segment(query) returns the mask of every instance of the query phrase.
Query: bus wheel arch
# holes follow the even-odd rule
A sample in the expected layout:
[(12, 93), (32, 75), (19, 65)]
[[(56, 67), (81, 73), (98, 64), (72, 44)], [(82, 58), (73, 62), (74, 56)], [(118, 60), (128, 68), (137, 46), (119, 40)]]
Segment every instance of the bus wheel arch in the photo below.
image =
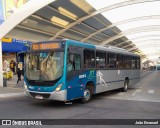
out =
[(129, 78), (127, 76), (124, 81), (124, 85), (122, 89), (120, 89), (124, 92), (127, 92), (129, 84)]
[(84, 90), (84, 94), (82, 98), (81, 99), (82, 103), (86, 103), (90, 102), (92, 98), (92, 94), (94, 93), (94, 83), (92, 81), (88, 81), (90, 82), (87, 82)]

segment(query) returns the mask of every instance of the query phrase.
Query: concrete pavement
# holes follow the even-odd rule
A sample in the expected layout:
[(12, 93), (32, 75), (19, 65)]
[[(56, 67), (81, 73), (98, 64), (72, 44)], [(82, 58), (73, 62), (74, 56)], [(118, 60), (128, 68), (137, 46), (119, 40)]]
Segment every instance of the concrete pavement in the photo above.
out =
[(23, 78), (22, 76), (22, 81), (21, 81), (17, 84), (16, 85), (17, 80), (17, 76), (15, 74), (11, 80), (7, 80), (7, 87), (0, 87), (0, 98), (5, 98), (17, 96), (24, 95), (24, 89)]
[[(114, 91), (103, 93), (93, 96), (93, 101), (86, 104), (82, 104), (77, 100), (73, 101), (72, 104), (65, 104), (61, 102), (42, 100), (38, 100), (26, 97), (22, 94), (21, 96), (18, 95), (14, 97), (13, 96), (6, 98), (0, 98), (0, 119), (138, 119), (160, 119), (160, 112), (159, 108), (160, 104), (160, 98), (155, 101), (156, 96), (160, 97), (159, 82), (160, 84), (160, 72), (142, 72), (141, 75), (141, 81), (136, 84), (134, 88), (130, 88), (126, 93), (123, 93), (118, 91)], [(108, 126), (102, 126), (94, 125), (96, 126), (81, 125), (77, 126), (74, 125), (70, 126), (62, 126), (68, 128), (73, 128), (77, 127), (82, 128), (97, 128), (101, 127), (106, 128), (126, 128), (131, 127), (135, 128), (137, 126), (116, 126), (112, 125)], [(3, 89), (3, 93), (8, 92), (20, 93), (23, 92), (23, 89), (14, 87), (15, 85), (12, 87), (0, 88)], [(142, 126), (138, 124), (137, 128), (148, 128), (152, 127), (157, 128), (160, 126), (159, 125), (155, 126), (151, 125), (150, 126), (146, 125)], [(50, 126), (43, 126), (48, 128), (51, 127), (63, 127), (61, 126), (54, 125)], [(23, 126), (29, 128), (36, 127), (34, 126)], [(13, 126), (11, 127), (15, 128), (18, 126)]]

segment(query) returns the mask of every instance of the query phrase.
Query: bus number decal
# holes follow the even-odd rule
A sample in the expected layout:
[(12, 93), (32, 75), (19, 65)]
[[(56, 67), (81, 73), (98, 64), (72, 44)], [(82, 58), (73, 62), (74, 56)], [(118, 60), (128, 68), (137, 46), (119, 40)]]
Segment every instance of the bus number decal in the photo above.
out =
[(79, 78), (85, 78), (86, 76), (86, 74), (82, 74), (84, 75), (79, 75)]

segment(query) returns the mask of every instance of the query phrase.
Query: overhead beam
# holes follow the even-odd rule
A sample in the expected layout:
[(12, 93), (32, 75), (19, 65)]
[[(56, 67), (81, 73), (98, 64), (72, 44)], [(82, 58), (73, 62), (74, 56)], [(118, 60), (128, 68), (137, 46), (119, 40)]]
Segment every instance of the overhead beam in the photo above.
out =
[(133, 47), (133, 48), (126, 50), (129, 52), (134, 51), (132, 50), (137, 50), (138, 48), (137, 47)]
[(160, 33), (158, 36), (158, 34), (154, 35), (150, 34), (152, 35), (142, 36), (140, 36), (135, 38), (129, 39), (124, 42), (120, 43), (114, 46), (116, 46), (117, 47), (128, 42), (133, 42), (137, 40), (149, 37), (153, 38), (160, 37)]
[(20, 25), (17, 25), (18, 28), (20, 28), (28, 30), (35, 32), (42, 33), (40, 34), (45, 34), (51, 36), (54, 34), (47, 32), (33, 28), (28, 27)]
[[(45, 34), (49, 36), (52, 36), (54, 34), (52, 33), (51, 33), (40, 30), (33, 28), (26, 27), (26, 26), (19, 25), (16, 27), (21, 28), (27, 30), (34, 31), (32, 32), (37, 32), (41, 34)], [(61, 38), (69, 38), (64, 36), (60, 35), (62, 36), (58, 36)], [(72, 37), (71, 39), (73, 39)]]
[(146, 39), (138, 41), (135, 41), (137, 45), (137, 43), (141, 43), (144, 42), (142, 43), (149, 42), (160, 42), (160, 39), (154, 38), (156, 39)]
[(99, 33), (104, 31), (113, 27), (117, 27), (116, 26), (128, 23), (138, 21), (152, 19), (160, 19), (160, 15), (152, 15), (150, 16), (145, 16), (133, 18), (118, 22), (110, 25), (98, 30), (98, 31), (95, 32), (89, 35), (80, 41), (82, 41), (83, 42), (95, 35)]
[(123, 47), (120, 48), (124, 48), (124, 49), (130, 46), (135, 46), (135, 44), (129, 44), (127, 45), (126, 45)]
[(89, 18), (101, 13), (111, 10), (125, 6), (136, 4), (141, 3), (152, 2), (157, 1), (159, 0), (131, 0), (133, 1), (129, 0), (127, 1), (125, 1), (120, 3), (114, 4), (110, 6), (105, 7), (96, 11), (92, 13), (82, 17), (73, 22), (66, 26), (67, 27), (63, 29), (56, 33), (56, 35), (54, 35), (54, 36), (50, 38), (50, 40), (55, 39), (60, 35), (72, 27), (81, 22)]
[[(57, 9), (56, 9), (50, 5), (47, 5), (46, 7), (52, 10), (53, 11), (54, 11), (66, 17), (66, 15), (65, 15), (62, 13)], [(98, 31), (96, 29), (82, 22), (80, 23), (95, 31)], [(70, 18), (72, 17), (67, 17), (68, 18), (75, 21), (77, 19)], [(101, 40), (94, 37), (91, 39), (94, 39), (100, 41), (101, 41)], [(76, 30), (70, 29), (71, 31), (75, 31)], [(48, 20), (50, 22), (53, 24), (52, 22)], [(80, 32), (83, 34), (85, 33)], [(85, 36), (87, 36), (86, 33)], [(104, 34), (105, 36), (107, 35), (105, 34)], [(61, 27), (64, 28), (66, 27)], [(96, 17), (95, 16), (95, 18), (96, 18)], [(43, 19), (44, 19), (44, 18), (43, 17)], [(78, 32), (78, 31), (77, 30), (77, 32)], [(54, 35), (53, 34), (53, 36), (54, 36)]]
[[(126, 43), (128, 43), (128, 45), (133, 45), (132, 41), (131, 40), (127, 40), (127, 41), (117, 44), (116, 47), (118, 47)], [(130, 43), (129, 44), (129, 42), (130, 42)]]
[(110, 38), (105, 40), (103, 42), (102, 41), (100, 45), (104, 45), (108, 44), (108, 43), (113, 41), (124, 36), (133, 34), (142, 32), (153, 31), (160, 31), (160, 25), (152, 25), (150, 26), (146, 26), (138, 27), (131, 29), (129, 29), (125, 31), (121, 32), (118, 34)]
[[(48, 23), (53, 24), (57, 26), (57, 25), (51, 22), (50, 20), (46, 19), (45, 18), (34, 14), (35, 15), (31, 15), (31, 17), (33, 17), (42, 21), (44, 21)], [(87, 34), (85, 34), (76, 30), (70, 29), (70, 31), (77, 33), (83, 36), (87, 36)], [(98, 41), (103, 41), (94, 37), (91, 38)], [(55, 35), (55, 33), (53, 33), (51, 37)], [(48, 7), (48, 6), (47, 5), (47, 7)], [(54, 8), (54, 10), (55, 10), (55, 9)], [(60, 27), (60, 26), (59, 25), (59, 27)]]

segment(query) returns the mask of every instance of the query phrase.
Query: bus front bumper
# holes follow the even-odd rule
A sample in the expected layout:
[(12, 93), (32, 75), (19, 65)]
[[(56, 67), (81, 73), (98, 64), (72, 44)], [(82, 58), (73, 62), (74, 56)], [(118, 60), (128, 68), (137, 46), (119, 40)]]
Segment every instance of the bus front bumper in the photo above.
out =
[(59, 91), (58, 92), (54, 91), (50, 93), (46, 92), (37, 92), (33, 91), (25, 90), (25, 94), (26, 96), (38, 99), (54, 100), (61, 101), (66, 101), (67, 99), (67, 90), (63, 90)]

